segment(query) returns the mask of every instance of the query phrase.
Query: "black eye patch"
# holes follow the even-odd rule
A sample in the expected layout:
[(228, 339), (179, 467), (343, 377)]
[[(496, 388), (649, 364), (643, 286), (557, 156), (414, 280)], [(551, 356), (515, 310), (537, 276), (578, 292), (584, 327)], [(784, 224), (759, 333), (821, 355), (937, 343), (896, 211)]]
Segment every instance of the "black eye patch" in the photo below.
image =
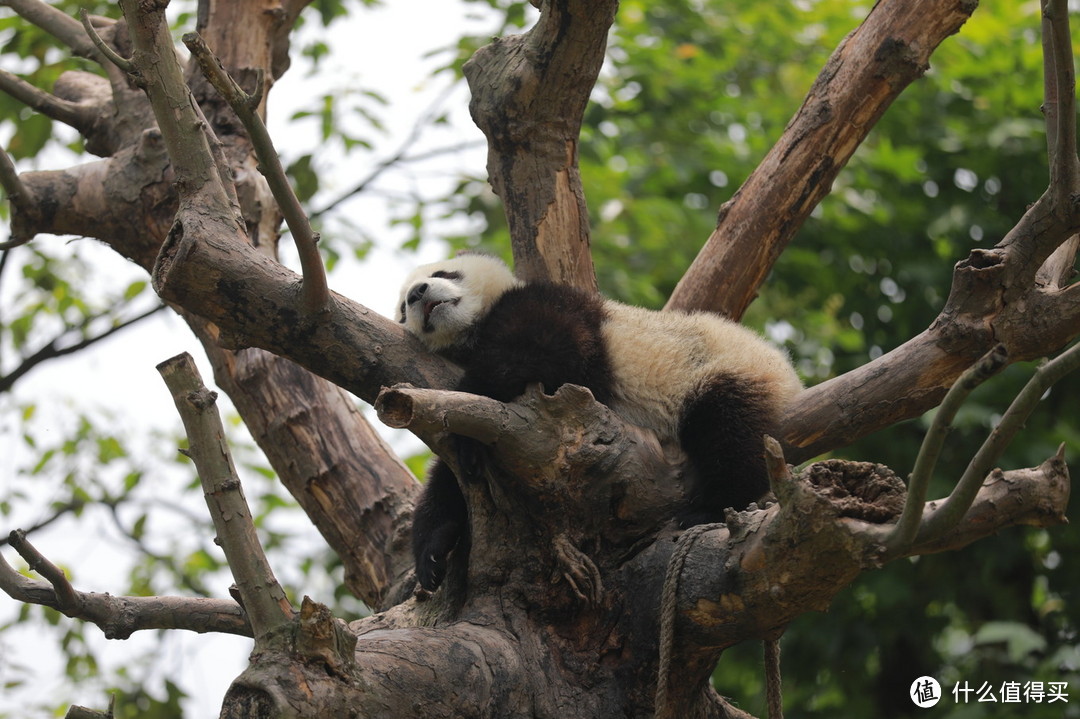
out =
[(430, 276), (432, 278), (441, 278), (454, 281), (458, 281), (462, 279), (462, 273), (455, 271), (446, 271), (441, 270), (433, 272)]
[(406, 303), (402, 302), (400, 309), (400, 313), (399, 322), (403, 324), (406, 320)]

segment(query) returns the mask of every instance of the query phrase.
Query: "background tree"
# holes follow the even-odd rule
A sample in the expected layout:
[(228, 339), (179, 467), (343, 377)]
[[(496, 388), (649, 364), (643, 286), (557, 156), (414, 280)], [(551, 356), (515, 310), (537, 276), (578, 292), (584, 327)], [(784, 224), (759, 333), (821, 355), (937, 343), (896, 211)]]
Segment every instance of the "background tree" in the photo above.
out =
[[(786, 117), (795, 103), (790, 104), (786, 109), (777, 109), (776, 118), (755, 118), (751, 113), (744, 122), (731, 121), (740, 117), (746, 107), (755, 105), (748, 98), (756, 86), (758, 94), (772, 89), (771, 84), (786, 81), (798, 86), (798, 73), (819, 63), (808, 63), (799, 55), (802, 47), (820, 48), (819, 38), (828, 38), (830, 12), (834, 6), (822, 2), (822, 20), (819, 24), (808, 24), (809, 29), (801, 39), (806, 45), (796, 45), (793, 65), (781, 65), (779, 71), (765, 64), (754, 66), (754, 62), (762, 62), (758, 56), (762, 37), (770, 37), (769, 33), (755, 34), (752, 48), (725, 56), (733, 58), (731, 69), (720, 74), (727, 99), (738, 98), (738, 111), (729, 110), (730, 117), (725, 115), (721, 104), (720, 109), (698, 107), (690, 98), (700, 97), (700, 88), (720, 85), (715, 79), (700, 82), (724, 65), (715, 61), (723, 54), (715, 48), (737, 47), (737, 42), (725, 44), (718, 40), (720, 35), (711, 31), (727, 23), (745, 35), (745, 29), (769, 23), (766, 17), (756, 17), (754, 12), (718, 7), (714, 13), (711, 8), (701, 14), (705, 21), (705, 30), (686, 20), (689, 14), (678, 8), (647, 8), (624, 2), (611, 55), (617, 73), (602, 81), (612, 89), (606, 98), (600, 93), (599, 102), (593, 104), (590, 111), (597, 116), (588, 118), (581, 151), (582, 173), (595, 172), (597, 191), (594, 193), (593, 184), (587, 181), (591, 207), (596, 208), (598, 222), (593, 225), (611, 231), (616, 241), (607, 246), (594, 237), (598, 258), (604, 252), (612, 253), (610, 262), (597, 262), (605, 288), (645, 294), (645, 300), (655, 303), (668, 294), (663, 288), (673, 285), (682, 268), (689, 264), (690, 246), (696, 247), (708, 231), (692, 231), (696, 224), (700, 229), (708, 227), (703, 219), (712, 213), (706, 207), (714, 207), (727, 198), (721, 191), (728, 187), (733, 188), (743, 176), (747, 176), (757, 155), (765, 148), (760, 144), (758, 154), (749, 150), (753, 142), (767, 143), (769, 138), (779, 134), (780, 117)], [(775, 315), (790, 318), (790, 325), (774, 325), (773, 330), (782, 333), (785, 329), (799, 327), (801, 334), (794, 334), (807, 376), (837, 374), (844, 369), (845, 351), (851, 364), (863, 365), (864, 351), (873, 359), (891, 344), (885, 338), (907, 338), (928, 325), (939, 309), (947, 284), (939, 257), (932, 262), (901, 262), (892, 252), (898, 240), (890, 235), (890, 257), (876, 257), (872, 246), (868, 246), (861, 237), (868, 234), (859, 223), (870, 223), (880, 229), (891, 208), (904, 206), (900, 199), (906, 193), (893, 192), (897, 187), (909, 187), (914, 198), (905, 211), (891, 210), (895, 215), (908, 217), (912, 226), (918, 226), (919, 230), (912, 230), (909, 241), (912, 248), (922, 248), (926, 243), (921, 234), (926, 228), (926, 195), (956, 195), (941, 222), (929, 224), (936, 253), (950, 261), (963, 256), (967, 245), (955, 239), (955, 227), (963, 228), (976, 245), (985, 237), (997, 240), (1022, 213), (1019, 210), (1009, 213), (1006, 209), (1001, 210), (1000, 229), (987, 231), (992, 224), (984, 199), (965, 211), (955, 210), (969, 202), (968, 197), (979, 199), (970, 190), (981, 189), (991, 199), (1007, 194), (1002, 186), (1020, 177), (1014, 166), (1006, 172), (1000, 172), (996, 184), (994, 170), (987, 170), (981, 175), (975, 161), (948, 162), (965, 148), (964, 142), (971, 142), (955, 129), (943, 128), (943, 132), (933, 133), (933, 121), (925, 124), (900, 121), (895, 134), (881, 132), (889, 141), (870, 139), (873, 152), (858, 157), (851, 173), (840, 176), (837, 181), (844, 202), (830, 210), (828, 204), (821, 205), (820, 218), (812, 218), (804, 234), (775, 267), (775, 281), (789, 293), (771, 293), (764, 298), (769, 301), (755, 303), (754, 310), (768, 303), (761, 316)], [(1005, 677), (1022, 670), (1037, 678), (1045, 671), (1060, 673), (1062, 666), (1068, 666), (1068, 657), (1063, 652), (1073, 643), (1070, 640), (1071, 627), (1076, 624), (1064, 609), (1061, 599), (1069, 591), (1067, 584), (1052, 585), (1062, 561), (1055, 558), (1046, 534), (1035, 534), (1035, 544), (1024, 553), (1014, 551), (1019, 548), (1011, 532), (1002, 539), (1010, 548), (1000, 555), (1013, 554), (1013, 566), (1024, 566), (1028, 570), (1028, 579), (1015, 584), (1020, 612), (1009, 613), (1009, 592), (995, 592), (993, 598), (987, 598), (985, 590), (977, 598), (989, 606), (984, 616), (1014, 620), (1013, 624), (992, 626), (982, 637), (978, 614), (969, 621), (962, 615), (964, 610), (949, 607), (972, 607), (961, 599), (941, 600), (943, 609), (932, 619), (937, 625), (929, 627), (932, 630), (951, 620), (950, 637), (956, 644), (950, 646), (942, 643), (933, 646), (948, 658), (948, 653), (963, 645), (967, 635), (975, 645), (993, 650), (999, 638), (1009, 639), (1007, 659), (1011, 662), (999, 664)], [(309, 334), (304, 339), (312, 344), (309, 347), (299, 347), (298, 336), (274, 326), (274, 318), (283, 312), (283, 306), (294, 314), (289, 315), (288, 329), (296, 330), (295, 301), (287, 302), (275, 297), (260, 298), (246, 294), (241, 297), (230, 296), (235, 292), (242, 293), (245, 288), (217, 284), (216, 294), (207, 294), (198, 302), (220, 303), (217, 308), (200, 305), (197, 311), (225, 329), (228, 343), (260, 343), (285, 355), (294, 356), (318, 366), (342, 385), (357, 389), (359, 394), (369, 397), (383, 376), (379, 374), (396, 365), (391, 357), (383, 367), (353, 367), (356, 358), (345, 355), (329, 356), (332, 367), (320, 365), (316, 350), (325, 350), (319, 341), (312, 342)], [(557, 252), (569, 252), (561, 259), (535, 251), (539, 244), (537, 237), (580, 237), (587, 224), (583, 220), (583, 207), (575, 193), (563, 194), (557, 182), (554, 189), (531, 188), (523, 194), (513, 171), (523, 171), (511, 163), (494, 166), (504, 170), (504, 173), (493, 172), (494, 184), (504, 198), (509, 199), (510, 227), (520, 268), (533, 275), (545, 274), (547, 266), (573, 269), (569, 276), (587, 281), (590, 272), (582, 271), (583, 261), (580, 252), (582, 245), (561, 246), (559, 242), (554, 245)], [(908, 632), (908, 647), (903, 646), (903, 639), (895, 638), (873, 647), (870, 640), (863, 651), (852, 651), (849, 641), (833, 641), (838, 648), (838, 663), (829, 666), (842, 667), (841, 660), (856, 669), (859, 676), (868, 676), (880, 685), (872, 691), (845, 682), (842, 689), (828, 681), (830, 677), (820, 675), (815, 678), (824, 680), (813, 689), (813, 697), (788, 699), (808, 712), (817, 710), (828, 711), (833, 706), (857, 707), (856, 702), (865, 702), (882, 711), (883, 707), (902, 706), (896, 699), (896, 688), (890, 684), (905, 684), (891, 666), (910, 666), (901, 662), (915, 651), (927, 654), (932, 642), (911, 642)], [(347, 567), (361, 568), (354, 574), (349, 588), (373, 605), (388, 605), (392, 602), (383, 596), (391, 576), (400, 578), (401, 570), (395, 569), (392, 561), (381, 570), (372, 557), (393, 560), (395, 551), (387, 548), (385, 535), (366, 555), (363, 545), (350, 557), (353, 537), (335, 539), (333, 516), (320, 526), (332, 547), (344, 553), (342, 560)], [(267, 408), (265, 390), (249, 389), (254, 398), (248, 406), (241, 399), (236, 402), (253, 432), (261, 443), (279, 452), (275, 466), (284, 482), (289, 483), (289, 471), (283, 471), (281, 466), (298, 457), (314, 455), (311, 446), (287, 447), (281, 444), (280, 435), (269, 439), (259, 428), (258, 416), (289, 416), (290, 420), (301, 415), (317, 415), (305, 402), (313, 396), (323, 397), (325, 393), (310, 386), (295, 392), (301, 398), (302, 409)], [(853, 593), (858, 600), (851, 611), (863, 613), (878, 620), (866, 624), (879, 631), (880, 617), (886, 614), (894, 628), (899, 623), (892, 621), (899, 611), (895, 605), (887, 608), (880, 603), (896, 597), (897, 606), (921, 607), (925, 602), (903, 602), (903, 596), (912, 592), (913, 582), (905, 582), (903, 588), (888, 586), (878, 593), (871, 584), (863, 584), (864, 589)], [(205, 88), (202, 95), (199, 90), (201, 80), (195, 74), (188, 74), (205, 111), (230, 156), (247, 159), (232, 161), (243, 168), (245, 162), (251, 163), (243, 134), (232, 119), (215, 120), (214, 108), (228, 118), (228, 112), (214, 103), (220, 102)], [(258, 181), (253, 172), (239, 173), (241, 191), (237, 193), (237, 200), (245, 207), (246, 233), (256, 244), (265, 244), (266, 238), (274, 233), (264, 228), (274, 226), (276, 219), (271, 215), (264, 227), (255, 219), (265, 204), (250, 204), (252, 197), (259, 197)], [(544, 143), (558, 145), (558, 139), (545, 134), (522, 134), (538, 129), (536, 124), (523, 123), (520, 126), (512, 123), (497, 127), (496, 137), (499, 141), (492, 140), (495, 154), (511, 150), (528, 137), (535, 155), (545, 160), (558, 153), (543, 154)], [(646, 275), (629, 269), (648, 263), (660, 252), (677, 251), (678, 244), (671, 242), (671, 237), (686, 238), (689, 246), (684, 249), (686, 262), (664, 262), (669, 268), (677, 265), (681, 269), (654, 284), (658, 289), (646, 289), (651, 284), (637, 279)], [(218, 356), (216, 370), (219, 384), (235, 395), (244, 391), (242, 387), (233, 387), (238, 382), (228, 379), (238, 375), (249, 381), (249, 377), (259, 377), (261, 372), (241, 368), (238, 372), (234, 364), (251, 360), (248, 350), (234, 356), (217, 352), (213, 340), (219, 339), (211, 336), (210, 352)], [(381, 469), (372, 477), (364, 480), (365, 486), (348, 485), (337, 497), (345, 499), (353, 498), (353, 492), (374, 492), (374, 505), (394, 504), (388, 498), (400, 492), (406, 505), (410, 484), (404, 481), (396, 489), (394, 485), (368, 486), (375, 481), (395, 476), (393, 469)], [(1006, 146), (1027, 160), (1038, 156), (1034, 148), (1021, 142), (1035, 135), (1024, 123), (1014, 123), (996, 133), (975, 134), (998, 146)], [(722, 132), (732, 141), (736, 161), (713, 163), (697, 149), (701, 146), (700, 137)], [(142, 134), (142, 128), (113, 128), (122, 135), (125, 131), (129, 142), (138, 141), (135, 166), (155, 167), (151, 162), (158, 140), (153, 134)], [(926, 129), (925, 138), (952, 138), (953, 145), (945, 144), (946, 152), (921, 153), (910, 149), (905, 154), (904, 143), (899, 140), (916, 129)], [(848, 451), (860, 458), (880, 459), (896, 454), (895, 467), (909, 465), (914, 452), (910, 449), (898, 449), (894, 437), (888, 440), (892, 449), (876, 448), (877, 454), (858, 446)], [(227, 57), (225, 63), (244, 85), (245, 67), (271, 67), (274, 56), (281, 60), (280, 46), (271, 41), (266, 45), (279, 51), (264, 51), (260, 63), (252, 63), (249, 57), (244, 62), (231, 63)], [(891, 182), (887, 187), (896, 198), (863, 194), (860, 171), (872, 178), (896, 175), (902, 182)], [(567, 212), (556, 216), (569, 219), (559, 228), (545, 226), (538, 216), (544, 216), (542, 199), (555, 197), (557, 202), (567, 202)], [(852, 283), (852, 277), (860, 282), (864, 293), (867, 281), (875, 298), (869, 308), (853, 309), (849, 315), (845, 303), (853, 303), (850, 293), (836, 290), (849, 286), (860, 287)], [(897, 70), (897, 76), (889, 76), (896, 92), (914, 78), (920, 66), (918, 62), (906, 62), (911, 59), (900, 52), (900, 62), (888, 70)], [(301, 467), (291, 469), (298, 487), (310, 487), (310, 477), (333, 484), (338, 479), (321, 467)], [(447, 381), (446, 369), (437, 364), (417, 368), (422, 373), (406, 376), (415, 382), (437, 386)], [(836, 262), (844, 271), (835, 273), (847, 279), (835, 284), (807, 282), (810, 267), (816, 273)], [(992, 37), (995, 49), (1003, 28), (1018, 30), (1025, 24), (1019, 18), (1008, 18), (1008, 11), (992, 14), (981, 11), (977, 15), (992, 15), (993, 19), (1008, 18), (1009, 22), (1002, 21), (997, 33), (986, 31), (986, 37)], [(158, 217), (153, 217), (159, 240), (172, 218), (173, 209), (167, 202), (157, 201), (148, 205), (162, 212)], [(539, 43), (535, 47), (552, 52), (552, 46), (543, 45), (545, 22), (561, 17), (559, 7), (549, 7), (531, 38)], [(926, 560), (903, 568), (893, 565), (888, 571), (874, 574), (868, 581), (878, 576), (893, 577), (887, 584), (896, 583), (899, 572), (934, 565)], [(934, 122), (950, 119), (955, 123), (956, 117), (964, 112), (932, 113), (933, 102), (917, 103), (915, 107), (926, 112)], [(1037, 186), (1034, 181), (1015, 184), (1019, 192), (1011, 195), (1016, 209), (1036, 198), (1032, 196), (1020, 197), (1024, 191)], [(693, 137), (668, 139), (670, 151), (662, 143), (659, 132), (664, 129), (678, 131), (685, 126), (693, 133)], [(594, 72), (598, 65), (594, 47), (581, 39), (581, 47), (590, 47), (594, 51), (588, 60), (572, 66), (575, 73), (592, 68)], [(942, 37), (951, 26), (947, 23), (963, 21), (962, 14), (934, 19), (940, 21), (932, 29)], [(825, 190), (832, 180), (828, 171), (803, 186), (806, 190)], [(506, 111), (494, 113), (489, 122), (503, 122), (514, 118), (527, 119), (533, 116)], [(564, 178), (572, 189), (576, 180), (574, 164), (551, 175)], [(990, 163), (990, 156), (1012, 157), (1001, 150), (996, 153), (969, 151), (972, 158)], [(1019, 99), (1017, 114), (1028, 117), (1037, 101)], [(852, 635), (851, 626), (845, 626), (842, 630), (822, 629), (822, 635), (847, 638)], [(834, 236), (835, 228), (828, 221), (835, 212), (835, 227), (842, 227), (849, 232), (846, 245)], [(212, 38), (212, 30), (216, 24), (227, 20), (219, 16), (202, 18), (206, 25), (203, 30)], [(814, 239), (815, 220), (820, 220), (820, 227), (830, 227), (829, 240)], [(320, 434), (332, 435), (325, 415), (321, 415), (311, 426), (317, 427)], [(1024, 626), (1031, 626), (1031, 615), (1038, 612), (1037, 636), (1041, 642), (1031, 639), (1032, 634), (1023, 630)], [(492, 47), (487, 56), (488, 60), (499, 51), (518, 48), (517, 43), (505, 42)], [(955, 572), (955, 557), (947, 556), (937, 565), (939, 574), (948, 566), (950, 574)], [(925, 272), (937, 275), (939, 283), (927, 282), (915, 272), (920, 265), (927, 265)], [(976, 95), (970, 106), (998, 108), (983, 95)], [(384, 348), (401, 342), (397, 337), (377, 337), (375, 343)], [(287, 386), (300, 380), (291, 373), (286, 383), (279, 379), (263, 380), (274, 386)], [(108, 228), (113, 236), (106, 239), (116, 244), (124, 241), (122, 228)], [(910, 310), (910, 332), (893, 332)], [(958, 354), (969, 361), (979, 354), (972, 346), (963, 347)], [(730, 666), (728, 654), (721, 663), (721, 676), (725, 679), (735, 673), (727, 668)], [(342, 512), (347, 517), (364, 516), (363, 508), (352, 506)], [(354, 424), (346, 423), (343, 434), (350, 439), (361, 430)], [(366, 528), (370, 537), (385, 531), (376, 520)], [(587, 38), (591, 29), (594, 34), (600, 31), (587, 25), (579, 28), (583, 35), (574, 35), (574, 43), (581, 38)], [(575, 111), (564, 107), (556, 109), (556, 118), (546, 118), (546, 124), (555, 125), (561, 114)], [(788, 661), (800, 668), (820, 668), (820, 662)], [(183, 172), (173, 147), (170, 147), (174, 168), (183, 181)], [(128, 92), (112, 70), (114, 93)], [(689, 225), (689, 231), (672, 232), (669, 221)], [(79, 217), (78, 231), (83, 234), (94, 234), (88, 230), (86, 217)], [(1070, 326), (1070, 315), (1063, 309), (1061, 326), (1067, 334)], [(895, 19), (883, 22), (883, 26), (895, 30), (906, 25)], [(350, 316), (343, 321), (334, 318), (338, 325), (364, 325)], [(655, 81), (657, 76), (670, 80), (685, 78), (686, 85), (666, 81), (662, 86)], [(512, 108), (515, 98), (500, 98), (499, 108)], [(341, 456), (351, 456), (359, 451), (354, 445), (341, 449)], [(319, 524), (320, 508), (308, 505), (307, 510)], [(882, 17), (889, 18), (887, 5), (874, 12), (880, 22)], [(120, 244), (125, 254), (136, 255), (139, 249)], [(654, 117), (666, 118), (651, 129), (647, 120)], [(984, 86), (987, 93), (1001, 87), (1000, 81)], [(252, 258), (246, 257), (243, 260), (246, 272), (254, 267)], [(272, 265), (256, 265), (272, 275), (276, 272)], [(1067, 434), (1069, 423), (1059, 424), (1056, 431)], [(488, 224), (493, 234), (498, 234), (499, 222)], [(932, 87), (932, 83), (916, 83), (912, 89)], [(130, 159), (122, 156), (127, 165), (116, 161), (116, 166), (132, 167)], [(806, 635), (806, 642), (812, 642), (817, 637), (812, 630)], [(401, 378), (400, 368), (390, 371), (395, 380)], [(245, 179), (254, 186), (247, 193), (243, 190)], [(860, 47), (856, 39), (849, 40), (846, 47)], [(268, 29), (264, 37), (282, 39)], [(782, 32), (772, 34), (778, 41), (789, 33)], [(62, 35), (66, 42), (73, 43), (75, 35)], [(1052, 450), (1031, 461), (1031, 465), (1052, 453)], [(945, 378), (937, 378), (936, 387), (944, 387)], [(991, 53), (998, 60), (1008, 54), (1002, 52)], [(685, 112), (686, 124), (674, 120)], [(629, 118), (638, 118), (639, 128), (631, 125)], [(146, 249), (142, 262), (153, 261)], [(938, 102), (947, 105), (955, 102), (944, 97)], [(401, 516), (388, 518), (391, 528)], [(124, 216), (118, 207), (109, 208), (118, 216)], [(885, 118), (901, 117), (896, 109)], [(846, 29), (834, 30), (833, 41)], [(347, 307), (333, 307), (332, 312), (347, 311)], [(587, 637), (589, 627), (576, 627)], [(841, 94), (853, 91), (852, 87), (841, 87)], [(821, 349), (823, 346), (833, 350), (831, 357)], [(963, 452), (957, 452), (961, 462), (967, 462)], [(849, 247), (859, 247), (860, 254), (853, 254)], [(348, 412), (347, 409), (331, 411), (331, 415)], [(285, 8), (286, 17), (298, 8)], [(641, 151), (647, 151), (651, 156), (634, 156)], [(739, 207), (730, 205), (727, 217)], [(950, 478), (958, 476), (960, 471), (947, 473)], [(200, 208), (213, 205), (209, 203), (196, 203)], [(853, 330), (863, 329), (865, 339)], [(1046, 438), (1053, 436), (1049, 430), (1041, 435)], [(353, 528), (340, 529), (347, 536)], [(796, 622), (794, 630), (808, 621)], [(753, 197), (754, 193), (744, 192), (743, 197)], [(592, 80), (582, 86), (587, 92)], [(169, 190), (162, 191), (161, 197), (168, 197)], [(109, 138), (98, 138), (101, 143), (109, 142)], [(128, 236), (127, 241), (135, 242), (138, 238)], [(829, 89), (825, 83), (815, 89)], [(1051, 397), (1061, 397), (1063, 393), (1052, 393)], [(919, 49), (927, 52), (933, 44)], [(483, 204), (474, 204), (473, 207), (491, 207)], [(651, 632), (641, 632), (653, 640)], [(920, 398), (922, 402), (932, 402), (932, 399)], [(641, 141), (631, 133), (640, 133)], [(919, 294), (907, 288), (919, 288)], [(306, 496), (302, 489), (297, 498)], [(725, 103), (724, 98), (710, 98)], [(565, 257), (577, 258), (575, 261), (565, 260)], [(123, 95), (125, 99), (139, 94)], [(824, 625), (814, 621), (815, 628)], [(502, 87), (498, 82), (489, 87)], [(97, 217), (98, 223), (108, 218)], [(237, 302), (231, 309), (227, 303)], [(211, 39), (211, 46), (220, 47)], [(1026, 291), (1020, 284), (1017, 291)], [(1009, 326), (1007, 317), (1002, 326)], [(864, 27), (874, 27), (869, 21)], [(968, 218), (978, 218), (978, 224)], [(789, 257), (795, 258), (786, 266)], [(1029, 42), (1021, 35), (1021, 42)], [(1061, 338), (1047, 338), (1050, 342)], [(667, 74), (656, 69), (667, 69)], [(963, 666), (958, 667), (963, 677)], [(947, 80), (946, 83), (955, 83), (956, 80)], [(111, 140), (123, 146), (120, 140)], [(88, 148), (95, 143), (87, 141)], [(108, 156), (116, 158), (115, 151)], [(830, 390), (821, 390), (827, 396)], [(819, 656), (821, 642), (817, 643)], [(743, 165), (744, 172), (736, 169)], [(265, 77), (272, 77), (274, 73), (268, 73)], [(1033, 176), (1046, 176), (1035, 172)], [(120, 46), (126, 49), (121, 38)], [(990, 63), (980, 63), (981, 65), (992, 66)], [(484, 121), (481, 108), (481, 125)], [(503, 147), (499, 142), (510, 143)], [(1052, 412), (1048, 419), (1055, 419)], [(1028, 44), (1037, 48), (1037, 43)], [(845, 269), (842, 260), (847, 260)]]

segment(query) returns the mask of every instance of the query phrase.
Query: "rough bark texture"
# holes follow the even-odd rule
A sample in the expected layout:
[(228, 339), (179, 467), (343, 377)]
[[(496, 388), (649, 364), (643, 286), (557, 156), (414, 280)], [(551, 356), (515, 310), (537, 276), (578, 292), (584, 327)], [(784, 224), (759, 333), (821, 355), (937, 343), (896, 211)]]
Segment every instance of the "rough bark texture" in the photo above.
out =
[[(131, 37), (120, 22), (102, 32), (138, 68), (130, 80), (110, 66), (108, 83), (72, 76), (63, 103), (33, 100), (86, 132), (107, 159), (65, 172), (22, 175), (36, 211), (18, 210), (13, 223), (21, 237), (53, 231), (97, 236), (153, 272), (155, 289), (186, 315), (213, 359), (216, 372), (278, 473), (346, 564), (351, 590), (385, 612), (347, 626), (307, 599), (294, 617), (257, 634), (250, 665), (225, 697), (222, 717), (410, 716), (455, 717), (652, 717), (662, 646), (678, 672), (664, 677), (668, 714), (683, 717), (745, 717), (718, 697), (707, 682), (724, 649), (740, 641), (769, 637), (800, 614), (821, 609), (858, 574), (899, 556), (952, 549), (1017, 523), (1047, 526), (1064, 520), (1069, 475), (1060, 455), (1031, 470), (992, 474), (960, 524), (887, 556), (883, 540), (904, 504), (902, 484), (885, 467), (821, 462), (792, 478), (782, 458), (772, 458), (776, 504), (729, 515), (725, 524), (679, 533), (668, 518), (682, 498), (685, 457), (568, 385), (550, 397), (533, 390), (511, 405), (450, 392), (461, 371), (424, 351), (400, 326), (336, 294), (321, 312), (305, 312), (299, 304), (300, 278), (272, 258), (280, 218), (269, 200), (245, 134), (231, 113), (175, 55), (162, 16), (164, 3), (124, 1)], [(970, 2), (883, 0), (835, 54), (776, 149), (722, 214), (720, 225), (670, 304), (740, 314), (783, 247), (895, 94), (923, 72), (930, 52), (974, 9)], [(1080, 290), (1034, 282), (1043, 262), (1078, 226), (1070, 192), (1054, 191), (1039, 200), (1010, 237), (958, 265), (949, 302), (935, 326), (879, 361), (799, 396), (782, 432), (792, 460), (820, 452), (925, 410), (988, 345), (1004, 342), (1012, 360), (1041, 355), (1080, 333)], [(469, 63), (474, 116), (489, 137), (491, 181), (507, 205), (519, 273), (593, 287), (585, 205), (576, 166), (579, 120), (601, 60), (615, 4), (545, 0), (538, 25), (524, 36), (496, 41)], [(482, 477), (462, 487), (469, 506), (471, 562), (456, 551), (445, 586), (431, 597), (412, 597), (405, 541), (415, 483), (365, 424), (347, 396), (333, 384), (374, 403), (387, 423), (410, 429), (454, 463), (449, 432), (481, 442)], [(267, 88), (286, 66), (288, 26), (304, 3), (205, 3), (199, 26), (243, 86), (250, 87), (261, 68)], [(23, 601), (53, 602), (69, 613), (107, 624), (109, 608), (78, 612), (78, 595), (59, 578), (28, 585), (0, 569), (0, 586)], [(129, 120), (109, 122), (112, 104), (131, 100), (136, 86), (146, 91)], [(214, 606), (221, 627), (236, 626), (227, 604)], [(51, 16), (57, 37), (72, 37), (70, 23)], [(250, 34), (233, 43), (237, 26)]]
[(617, 3), (610, 0), (547, 0), (541, 3), (541, 19), (528, 33), (499, 39), (480, 50), (463, 68), (473, 94), (470, 109), (474, 120), (489, 140), (488, 173), (493, 190), (503, 199), (512, 238), (517, 274), (527, 281), (546, 279), (595, 290), (596, 282), (590, 253), (588, 213), (578, 167), (578, 148), (581, 120), (604, 57), (608, 30), (614, 18)]

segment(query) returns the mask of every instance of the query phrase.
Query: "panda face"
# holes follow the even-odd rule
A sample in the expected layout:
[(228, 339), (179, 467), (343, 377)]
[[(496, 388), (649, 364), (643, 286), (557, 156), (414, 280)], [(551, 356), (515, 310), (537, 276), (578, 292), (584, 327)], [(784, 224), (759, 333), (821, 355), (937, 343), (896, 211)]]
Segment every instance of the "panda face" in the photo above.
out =
[(469, 328), (482, 318), (501, 295), (519, 284), (505, 264), (496, 258), (484, 255), (463, 255), (453, 259), (420, 266), (410, 274), (403, 285), (399, 296), (398, 319), (407, 329), (418, 337), (433, 351), (447, 350), (463, 343), (466, 339)]

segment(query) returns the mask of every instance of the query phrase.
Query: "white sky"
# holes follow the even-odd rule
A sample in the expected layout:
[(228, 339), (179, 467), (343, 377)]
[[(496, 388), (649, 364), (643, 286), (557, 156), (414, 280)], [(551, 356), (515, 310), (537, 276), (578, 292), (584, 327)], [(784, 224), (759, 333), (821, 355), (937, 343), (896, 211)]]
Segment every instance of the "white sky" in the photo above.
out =
[[(486, 36), (497, 28), (492, 21), (477, 17), (478, 3), (444, 2), (424, 3), (421, 23), (416, 2), (393, 2), (334, 23), (325, 39), (331, 50), (317, 76), (307, 77), (298, 58), (270, 96), (270, 127), (281, 154), (288, 159), (320, 146), (312, 122), (297, 127), (286, 122), (296, 109), (311, 109), (322, 94), (346, 87), (373, 89), (389, 99), (389, 107), (381, 111), (390, 132), (374, 158), (357, 152), (347, 157), (332, 148), (322, 179), (333, 197), (368, 173), (372, 164), (395, 150), (449, 80), (428, 77), (447, 55), (424, 57), (430, 50), (453, 43), (466, 29)], [(37, 401), (36, 430), (49, 436), (49, 421), (55, 422), (55, 437), (63, 437), (71, 405), (91, 405), (114, 413), (119, 431), (142, 435), (155, 428), (174, 433), (180, 422), (154, 365), (184, 350), (194, 355), (208, 384), (213, 376), (193, 336), (176, 316), (162, 314), (85, 352), (44, 365), (20, 382), (15, 397), (0, 401), (0, 497), (8, 495), (19, 455), (25, 452), (18, 424), (11, 421), (12, 404)], [(426, 243), (419, 258), (397, 251), (405, 231), (390, 226), (385, 199), (357, 199), (339, 210), (380, 240), (364, 264), (344, 261), (330, 278), (332, 288), (383, 313), (392, 315), (399, 280), (410, 266), (444, 253), (437, 243)], [(185, 714), (194, 717), (216, 716), (226, 688), (245, 666), (250, 640), (172, 632), (159, 662), (164, 671), (180, 671), (171, 677), (191, 696)], [(120, 593), (129, 569), (124, 557), (109, 556), (121, 542), (112, 526), (84, 515), (83, 519), (60, 523), (34, 536), (35, 545), (60, 565), (78, 568), (77, 585), (80, 590)], [(51, 634), (37, 636), (33, 624), (0, 635), (0, 687), (11, 677), (15, 665), (39, 666), (41, 681), (22, 690), (0, 692), (0, 712), (36, 719), (19, 707), (33, 698), (56, 696), (63, 673), (60, 654)], [(482, 176), (485, 152), (480, 148), (380, 180), (381, 188), (404, 192), (438, 193), (460, 169)], [(109, 250), (87, 244), (87, 251), (104, 282), (116, 289), (145, 276)], [(455, 107), (453, 125), (419, 146), (429, 148), (482, 137), (468, 120), (466, 92), (462, 88), (451, 97), (447, 107)], [(139, 646), (152, 646), (155, 637), (134, 638), (125, 642), (107, 641), (96, 628), (87, 626), (84, 633), (105, 665), (123, 665)], [(5, 533), (15, 526), (30, 526), (44, 515), (52, 497), (35, 497), (36, 502), (11, 518), (12, 526), (0, 527)], [(99, 686), (89, 682), (75, 702), (101, 710), (108, 703)], [(20, 607), (6, 597), (0, 597), (0, 626), (14, 619)], [(166, 492), (170, 482), (186, 482), (181, 469), (157, 478)], [(416, 450), (417, 441), (397, 435), (391, 441), (404, 451)], [(309, 22), (304, 33), (327, 33), (315, 22)], [(57, 247), (64, 239), (45, 237), (36, 240)], [(321, 538), (310, 528), (310, 546), (321, 546)], [(9, 562), (15, 559), (10, 549), (2, 549)]]

